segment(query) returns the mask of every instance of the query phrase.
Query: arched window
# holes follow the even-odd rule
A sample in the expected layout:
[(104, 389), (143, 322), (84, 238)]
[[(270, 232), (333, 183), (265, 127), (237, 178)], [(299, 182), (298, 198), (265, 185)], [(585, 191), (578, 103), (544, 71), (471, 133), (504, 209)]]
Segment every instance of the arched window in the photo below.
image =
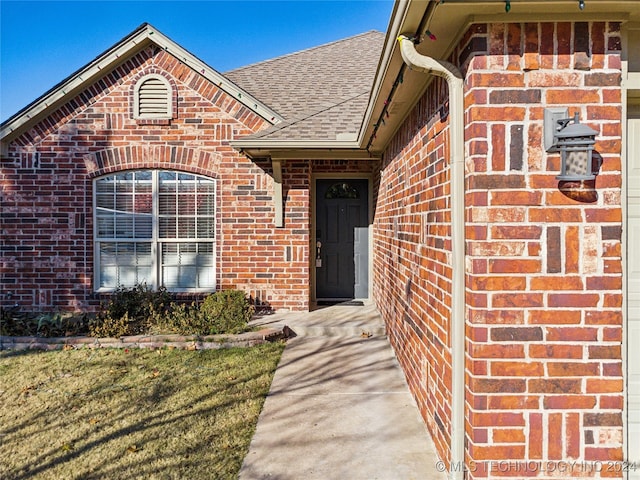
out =
[(145, 76), (138, 81), (134, 90), (134, 118), (147, 119), (168, 119), (172, 118), (172, 89), (170, 84), (162, 75), (151, 74)]
[(95, 252), (95, 289), (106, 291), (122, 286), (129, 287), (144, 283), (153, 288), (163, 286), (172, 291), (209, 291), (215, 289), (216, 185), (213, 179), (186, 173), (163, 170), (142, 170), (121, 172), (95, 179), (94, 198)]

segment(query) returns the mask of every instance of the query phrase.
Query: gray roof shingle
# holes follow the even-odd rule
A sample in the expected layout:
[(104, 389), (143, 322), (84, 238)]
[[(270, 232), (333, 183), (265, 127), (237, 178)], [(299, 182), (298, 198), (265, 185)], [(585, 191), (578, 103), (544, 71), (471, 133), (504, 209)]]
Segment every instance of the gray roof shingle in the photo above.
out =
[(226, 77), (283, 116), (286, 121), (247, 138), (282, 140), (335, 140), (337, 135), (346, 133), (355, 134), (359, 131), (378, 64), (385, 36), (382, 32), (372, 31), (352, 37), (226, 72)]

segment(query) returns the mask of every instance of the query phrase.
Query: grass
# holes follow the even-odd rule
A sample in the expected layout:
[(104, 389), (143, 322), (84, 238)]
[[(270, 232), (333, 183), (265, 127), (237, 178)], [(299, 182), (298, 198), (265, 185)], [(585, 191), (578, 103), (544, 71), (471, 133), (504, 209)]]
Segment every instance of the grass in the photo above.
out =
[(175, 350), (143, 350), (91, 349), (45, 352), (0, 352), (0, 479), (111, 479), (134, 478), (167, 479), (227, 479), (236, 478), (249, 445), (261, 409), (284, 345), (280, 343), (269, 343), (251, 348), (195, 351)]

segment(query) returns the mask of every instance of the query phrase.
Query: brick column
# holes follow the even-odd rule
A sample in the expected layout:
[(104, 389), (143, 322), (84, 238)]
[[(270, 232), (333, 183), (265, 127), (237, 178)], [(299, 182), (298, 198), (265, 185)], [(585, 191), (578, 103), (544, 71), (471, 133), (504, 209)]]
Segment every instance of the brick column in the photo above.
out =
[[(622, 460), (622, 376), (621, 141), (620, 32), (618, 23), (582, 23), (496, 24), (472, 27), (460, 51), (466, 69), (467, 217), (467, 305), (468, 310), (467, 407), (468, 460), (473, 468), (469, 478), (558, 476), (563, 467), (565, 476), (601, 476), (594, 461)], [(601, 165), (596, 180), (582, 185), (558, 183), (559, 155), (543, 152), (543, 112), (545, 107), (568, 106), (570, 114), (579, 112), (581, 121), (598, 131), (596, 149)]]

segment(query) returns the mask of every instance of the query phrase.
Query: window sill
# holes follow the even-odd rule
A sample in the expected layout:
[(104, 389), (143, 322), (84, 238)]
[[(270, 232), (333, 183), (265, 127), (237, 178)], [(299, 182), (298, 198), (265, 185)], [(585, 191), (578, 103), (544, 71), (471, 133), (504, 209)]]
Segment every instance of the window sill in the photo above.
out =
[[(214, 287), (212, 288), (200, 288), (178, 289), (167, 289), (167, 292), (173, 295), (189, 295), (193, 294), (195, 295), (215, 293), (218, 289)], [(116, 288), (101, 287), (93, 291), (96, 295), (108, 295), (113, 294), (118, 289)], [(158, 290), (154, 287), (152, 287), (153, 292)], [(123, 287), (128, 289), (135, 288), (133, 287)]]

